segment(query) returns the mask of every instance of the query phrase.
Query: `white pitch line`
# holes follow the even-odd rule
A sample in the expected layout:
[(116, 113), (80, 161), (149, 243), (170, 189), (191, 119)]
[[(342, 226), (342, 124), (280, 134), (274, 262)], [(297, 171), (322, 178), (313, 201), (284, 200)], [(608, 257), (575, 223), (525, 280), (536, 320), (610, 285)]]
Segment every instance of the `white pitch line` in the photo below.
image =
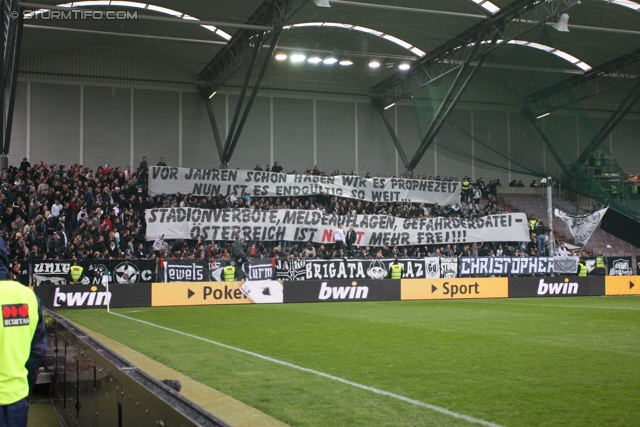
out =
[(470, 303), (489, 304), (504, 304), (518, 306), (523, 306), (538, 307), (536, 306), (545, 307), (561, 307), (568, 308), (603, 309), (626, 310), (632, 310), (636, 311), (640, 310), (640, 308), (624, 307), (614, 307), (592, 306), (583, 306), (565, 305), (543, 304), (537, 304), (515, 303), (517, 302), (510, 303), (504, 302), (482, 301), (460, 300), (458, 301)]
[(302, 371), (310, 373), (361, 389), (396, 399), (417, 406), (423, 407), (449, 416), (489, 427), (502, 427), (501, 425), (452, 411), (442, 407), (430, 404), (390, 392), (347, 380), (333, 375), (307, 368), (284, 361), (232, 346), (198, 336), (152, 323), (113, 312), (111, 314), (171, 332), (219, 346), (224, 348), (242, 353), (264, 360)]

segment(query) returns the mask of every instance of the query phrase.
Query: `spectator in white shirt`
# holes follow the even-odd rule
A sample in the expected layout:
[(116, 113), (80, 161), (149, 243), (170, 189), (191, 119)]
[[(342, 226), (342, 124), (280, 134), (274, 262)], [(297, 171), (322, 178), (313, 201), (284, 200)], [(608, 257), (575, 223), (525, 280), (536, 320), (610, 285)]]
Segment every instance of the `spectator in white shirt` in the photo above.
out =
[(51, 210), (51, 214), (56, 217), (59, 217), (61, 212), (63, 209), (63, 205), (60, 204), (59, 200), (56, 199), (54, 204), (52, 205)]
[(336, 242), (335, 249), (336, 253), (337, 251), (337, 256), (342, 256), (343, 253), (344, 255), (345, 244), (346, 240), (344, 231), (342, 228), (342, 223), (338, 223), (338, 227), (334, 230), (334, 237)]
[(565, 248), (564, 242), (561, 242), (559, 247), (556, 252), (557, 256), (565, 257), (570, 255), (570, 253), (566, 247)]

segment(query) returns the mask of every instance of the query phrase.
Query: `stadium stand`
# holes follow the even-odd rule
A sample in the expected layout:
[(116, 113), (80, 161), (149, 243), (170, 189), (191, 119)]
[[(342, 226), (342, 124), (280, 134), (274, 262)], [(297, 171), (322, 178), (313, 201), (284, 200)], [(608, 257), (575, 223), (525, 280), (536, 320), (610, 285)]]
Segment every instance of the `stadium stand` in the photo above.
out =
[[(134, 173), (130, 168), (99, 166), (95, 171), (82, 166), (48, 165), (42, 161), (32, 167), (25, 157), (19, 167), (10, 167), (2, 172), (2, 191), (0, 195), (0, 215), (12, 260), (33, 259), (85, 259), (154, 258), (170, 256), (175, 258), (212, 259), (228, 258), (230, 242), (220, 241), (205, 242), (192, 240), (147, 242), (145, 234), (144, 210), (153, 207), (191, 207), (210, 208), (249, 207), (255, 209), (319, 209), (339, 215), (360, 214), (386, 214), (404, 218), (441, 217), (474, 218), (508, 211), (522, 212), (546, 219), (545, 201), (538, 197), (504, 197), (504, 205), (499, 206), (495, 197), (500, 180), (491, 180), (487, 186), (480, 178), (471, 186), (479, 191), (460, 204), (446, 206), (404, 203), (365, 202), (354, 199), (321, 196), (252, 198), (245, 194), (221, 194), (216, 197), (200, 197), (178, 194), (168, 196), (148, 194), (148, 164), (144, 159)], [(506, 242), (494, 241), (463, 246), (448, 245), (408, 246), (356, 247), (346, 256), (368, 258), (401, 256), (410, 258), (459, 255), (479, 256), (510, 255), (509, 247), (521, 247), (525, 254), (528, 242)], [(289, 242), (251, 242), (250, 254), (251, 258), (312, 257), (305, 249)], [(587, 253), (599, 250), (612, 255), (637, 254), (631, 246), (599, 230), (587, 249)], [(320, 244), (313, 247), (317, 257), (330, 257), (338, 254)], [(306, 169), (305, 174), (329, 175), (316, 167)], [(458, 181), (457, 177), (443, 177), (444, 180)], [(554, 230), (562, 230), (560, 224), (555, 222)], [(501, 245), (507, 250), (498, 252)]]

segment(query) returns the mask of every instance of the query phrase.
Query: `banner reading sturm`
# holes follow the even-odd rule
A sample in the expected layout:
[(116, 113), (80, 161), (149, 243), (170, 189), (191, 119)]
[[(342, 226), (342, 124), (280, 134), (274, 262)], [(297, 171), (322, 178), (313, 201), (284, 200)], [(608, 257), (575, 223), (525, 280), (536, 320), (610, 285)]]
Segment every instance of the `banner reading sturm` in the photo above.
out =
[(363, 178), (348, 175), (332, 176), (317, 176), (295, 175), (257, 171), (205, 169), (151, 166), (149, 176), (149, 188), (152, 193), (171, 194), (175, 193), (192, 194), (196, 196), (213, 196), (230, 194), (235, 191), (239, 196), (245, 191), (249, 196), (258, 197), (302, 196), (325, 194), (370, 201), (387, 202), (438, 203), (444, 205), (460, 202), (460, 182), (386, 178)]
[(329, 215), (317, 210), (274, 210), (266, 211), (251, 209), (160, 208), (146, 210), (147, 240), (153, 240), (162, 235), (167, 239), (233, 240), (238, 234), (248, 241), (285, 241), (328, 243), (334, 243), (333, 231), (340, 222), (345, 230), (354, 225), (357, 235), (356, 246), (364, 245), (375, 246), (390, 245), (459, 244), (467, 242), (500, 241), (524, 241), (529, 239), (527, 222), (525, 213), (513, 213), (487, 216), (471, 220), (452, 218), (419, 218), (415, 219), (401, 218), (385, 215), (359, 215), (339, 216)]

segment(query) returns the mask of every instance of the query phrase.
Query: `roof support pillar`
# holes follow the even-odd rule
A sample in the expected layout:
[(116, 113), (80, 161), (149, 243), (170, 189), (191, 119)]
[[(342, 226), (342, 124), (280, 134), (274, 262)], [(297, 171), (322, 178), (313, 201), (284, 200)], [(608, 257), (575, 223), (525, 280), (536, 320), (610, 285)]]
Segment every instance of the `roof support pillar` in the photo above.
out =
[(393, 126), (390, 121), (383, 106), (377, 103), (375, 104), (379, 111), (390, 135), (399, 154), (404, 166), (407, 171), (409, 171), (409, 162)]
[(249, 65), (242, 87), (236, 107), (228, 133), (224, 149), (223, 163), (227, 163), (226, 159), (228, 151), (235, 133), (235, 128), (241, 112), (244, 101), (244, 99), (259, 52), (263, 39), (264, 34), (262, 31), (258, 36), (254, 43), (252, 56)]
[(562, 169), (565, 174), (570, 175), (569, 170), (565, 164), (546, 133), (542, 128), (537, 121), (537, 119), (529, 109), (523, 108), (522, 111), (526, 118), (530, 120), (536, 130), (541, 137), (543, 141), (556, 161)]
[[(0, 93), (1, 100), (0, 105), (0, 134), (2, 137), (2, 143), (0, 147), (0, 168), (8, 167), (8, 158), (6, 157), (9, 152), (16, 90), (19, 67), (20, 48), (23, 25), (23, 18), (19, 8), (17, 0), (6, 0), (0, 3), (0, 16), (2, 40), (0, 44)], [(9, 95), (7, 100), (6, 93), (7, 83), (9, 86)], [(18, 15), (16, 19), (10, 19), (15, 12)]]
[(281, 28), (275, 34), (268, 50), (267, 55), (262, 65), (258, 76), (254, 85), (249, 99), (245, 108), (241, 119), (225, 154), (224, 163), (228, 164), (234, 151), (253, 104), (253, 103), (258, 92), (269, 64), (279, 40), (282, 30)]
[[(472, 60), (476, 54), (486, 33), (485, 31), (479, 34), (472, 50), (469, 54), (463, 65), (458, 72), (452, 84), (439, 107), (425, 135), (407, 167), (409, 169), (413, 171), (432, 143), (456, 105), (460, 98), (484, 63), (484, 61), (488, 55), (483, 53), (479, 61), (462, 85), (451, 101), (451, 98), (457, 89), (464, 73), (469, 67)], [(497, 32), (492, 41), (491, 45), (495, 44), (498, 34)]]
[(16, 92), (18, 81), (19, 66), (23, 25), (23, 17), (20, 9), (17, 19), (13, 19), (15, 28), (14, 45), (12, 55), (11, 67), (9, 77), (9, 96), (7, 108), (4, 132), (4, 137), (2, 154), (5, 156), (9, 154), (10, 145)]
[(221, 138), (215, 117), (212, 105), (211, 98), (205, 100), (205, 102), (213, 134), (218, 154), (221, 164), (224, 163), (224, 150), (223, 150)]

